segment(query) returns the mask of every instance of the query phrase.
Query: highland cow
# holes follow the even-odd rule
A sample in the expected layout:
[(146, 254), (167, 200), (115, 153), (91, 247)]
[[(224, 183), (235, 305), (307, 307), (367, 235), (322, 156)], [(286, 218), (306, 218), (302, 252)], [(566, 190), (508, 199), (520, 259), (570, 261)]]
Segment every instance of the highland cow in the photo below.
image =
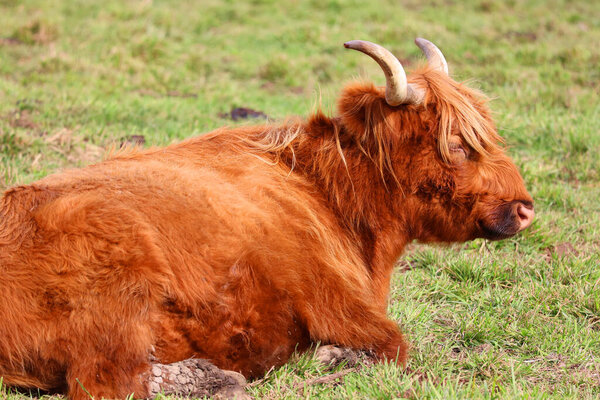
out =
[(303, 351), (316, 342), (372, 351), (378, 359), (406, 364), (408, 347), (396, 322), (386, 316), (391, 273), (406, 244), (412, 242), (461, 242), (478, 238), (503, 239), (522, 231), (533, 221), (533, 204), (517, 169), (506, 154), (483, 95), (449, 78), (445, 57), (430, 41), (417, 39), (429, 62), (407, 78), (399, 61), (387, 50), (370, 42), (352, 41), (344, 45), (367, 54), (379, 63), (387, 77), (385, 90), (368, 83), (353, 83), (342, 89), (336, 115), (331, 118), (318, 111), (306, 120), (292, 120), (282, 124), (219, 130), (163, 148), (126, 150), (87, 168), (66, 171), (6, 191), (0, 201), (0, 372), (6, 385), (67, 392), (70, 399), (85, 399), (88, 392), (97, 398), (150, 397), (160, 390), (175, 391), (170, 373), (188, 372), (187, 393), (201, 393), (193, 387), (193, 375), (206, 366), (197, 360), (206, 359), (216, 366), (254, 378), (285, 362), (295, 350)]

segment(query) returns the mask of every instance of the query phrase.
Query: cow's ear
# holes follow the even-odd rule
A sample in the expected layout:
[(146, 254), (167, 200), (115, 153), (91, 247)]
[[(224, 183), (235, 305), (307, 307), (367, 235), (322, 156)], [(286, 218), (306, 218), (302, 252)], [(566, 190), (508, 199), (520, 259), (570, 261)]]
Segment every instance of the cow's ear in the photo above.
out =
[(391, 115), (395, 110), (386, 103), (384, 90), (379, 88), (371, 84), (353, 84), (344, 89), (338, 101), (338, 112), (346, 133), (363, 142), (372, 132), (386, 128), (390, 128)]

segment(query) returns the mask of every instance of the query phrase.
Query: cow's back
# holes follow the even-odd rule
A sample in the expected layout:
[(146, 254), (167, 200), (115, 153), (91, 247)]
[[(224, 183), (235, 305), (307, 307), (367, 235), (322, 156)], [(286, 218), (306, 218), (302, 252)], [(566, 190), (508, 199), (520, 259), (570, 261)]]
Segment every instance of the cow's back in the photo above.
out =
[[(105, 336), (119, 337), (119, 332), (106, 332), (96, 326), (121, 324), (122, 336), (134, 332), (139, 346), (153, 345), (160, 360), (168, 362), (191, 356), (209, 357), (222, 366), (260, 375), (264, 367), (286, 359), (297, 343), (308, 343), (307, 327), (302, 325), (302, 310), (295, 310), (295, 299), (318, 288), (323, 277), (350, 282), (359, 296), (364, 296), (364, 274), (356, 251), (315, 189), (301, 177), (258, 156), (226, 149), (199, 140), (190, 146), (178, 145), (158, 151), (132, 152), (81, 170), (73, 170), (50, 176), (23, 189), (31, 198), (20, 214), (21, 221), (29, 221), (26, 244), (13, 258), (15, 268), (33, 276), (31, 287), (44, 294), (35, 294), (38, 322), (45, 324), (47, 358), (58, 359), (57, 364), (63, 365), (69, 362), (52, 343), (62, 342), (61, 327), (74, 325), (69, 341), (71, 347), (86, 351), (83, 342), (106, 340)], [(238, 354), (253, 333), (251, 354)], [(284, 332), (283, 337), (268, 336), (263, 332)], [(247, 364), (250, 359), (260, 360), (261, 365)], [(53, 318), (38, 317), (51, 312)]]

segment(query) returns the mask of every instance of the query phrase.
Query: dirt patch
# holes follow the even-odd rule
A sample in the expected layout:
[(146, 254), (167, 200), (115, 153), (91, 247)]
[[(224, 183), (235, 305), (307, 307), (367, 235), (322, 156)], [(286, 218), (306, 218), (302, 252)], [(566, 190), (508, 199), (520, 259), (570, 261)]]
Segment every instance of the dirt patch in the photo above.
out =
[(496, 6), (493, 2), (489, 1), (482, 1), (477, 8), (480, 9), (478, 10), (485, 13), (489, 13), (495, 11), (497, 7)]
[(48, 44), (56, 40), (58, 36), (58, 30), (56, 26), (47, 22), (39, 20), (35, 20), (15, 30), (11, 38), (19, 43), (43, 45)]
[(19, 45), (24, 43), (20, 40), (12, 37), (0, 37), (0, 45), (3, 46)]
[(244, 119), (257, 118), (261, 118), (268, 119), (267, 115), (261, 111), (259, 111), (244, 107), (238, 107), (233, 109), (228, 113), (221, 113), (217, 115), (221, 118), (230, 119), (236, 121)]
[(188, 93), (182, 92), (175, 90), (168, 91), (165, 93), (160, 93), (151, 89), (144, 88), (134, 91), (134, 92), (143, 96), (157, 98), (169, 97), (190, 98), (197, 98), (198, 95), (194, 93)]
[(261, 88), (271, 92), (275, 90), (277, 86), (272, 82), (268, 81), (262, 84), (261, 83)]
[(554, 257), (559, 258), (563, 258), (569, 256), (578, 256), (579, 252), (572, 243), (568, 242), (560, 243), (544, 249), (544, 258), (549, 261)]
[(130, 145), (135, 146), (144, 146), (146, 142), (145, 136), (141, 135), (131, 135), (122, 139), (120, 143), (120, 148)]
[(511, 39), (515, 39), (520, 41), (533, 42), (537, 41), (538, 37), (538, 35), (534, 32), (509, 31), (503, 35), (506, 38)]
[(198, 97), (197, 94), (191, 93), (187, 93), (181, 92), (174, 90), (167, 92), (167, 96), (170, 97), (190, 98), (196, 98)]
[(158, 93), (150, 89), (139, 89), (134, 92), (143, 96), (158, 98), (162, 96)]
[(592, 355), (586, 360), (580, 363), (569, 363), (568, 356), (552, 353), (544, 357), (533, 359), (523, 360), (525, 364), (539, 365), (537, 374), (526, 377), (527, 382), (535, 383), (547, 380), (551, 380), (555, 381), (562, 380), (579, 384), (583, 381), (589, 384), (600, 384), (600, 372), (598, 369), (598, 360)]
[(493, 346), (492, 345), (488, 343), (483, 343), (485, 344), (478, 345), (473, 348), (473, 349), (476, 353), (481, 354), (487, 353), (493, 350)]
[(38, 125), (34, 122), (32, 118), (32, 114), (30, 110), (25, 109), (23, 110), (16, 110), (8, 114), (6, 118), (10, 126), (14, 128), (37, 129)]

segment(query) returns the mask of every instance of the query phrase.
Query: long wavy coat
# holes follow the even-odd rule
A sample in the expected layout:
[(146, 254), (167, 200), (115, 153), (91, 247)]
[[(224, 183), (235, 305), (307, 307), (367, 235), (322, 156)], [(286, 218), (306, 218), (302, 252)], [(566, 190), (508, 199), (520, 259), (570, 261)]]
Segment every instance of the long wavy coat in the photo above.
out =
[(425, 67), (414, 72), (408, 81), (426, 90), (422, 103), (388, 106), (382, 89), (367, 83), (349, 84), (340, 95), (336, 116), (328, 117), (319, 112), (304, 121), (217, 131), (163, 148), (126, 151), (86, 168), (61, 172), (36, 182), (7, 190), (0, 201), (0, 372), (7, 385), (66, 391), (73, 400), (86, 398), (82, 386), (96, 397), (122, 398), (131, 393), (145, 397), (148, 385), (141, 378), (155, 360), (168, 363), (191, 357), (206, 358), (222, 368), (240, 371), (247, 376), (259, 376), (272, 366), (284, 364), (295, 349), (301, 351), (316, 341), (375, 351), (380, 358), (405, 363), (408, 349), (397, 323), (385, 315), (392, 271), (407, 242), (459, 242), (479, 237), (495, 239), (509, 236), (522, 229), (522, 207), (530, 208), (532, 201), (515, 166), (504, 153), (483, 96), (434, 69)]

